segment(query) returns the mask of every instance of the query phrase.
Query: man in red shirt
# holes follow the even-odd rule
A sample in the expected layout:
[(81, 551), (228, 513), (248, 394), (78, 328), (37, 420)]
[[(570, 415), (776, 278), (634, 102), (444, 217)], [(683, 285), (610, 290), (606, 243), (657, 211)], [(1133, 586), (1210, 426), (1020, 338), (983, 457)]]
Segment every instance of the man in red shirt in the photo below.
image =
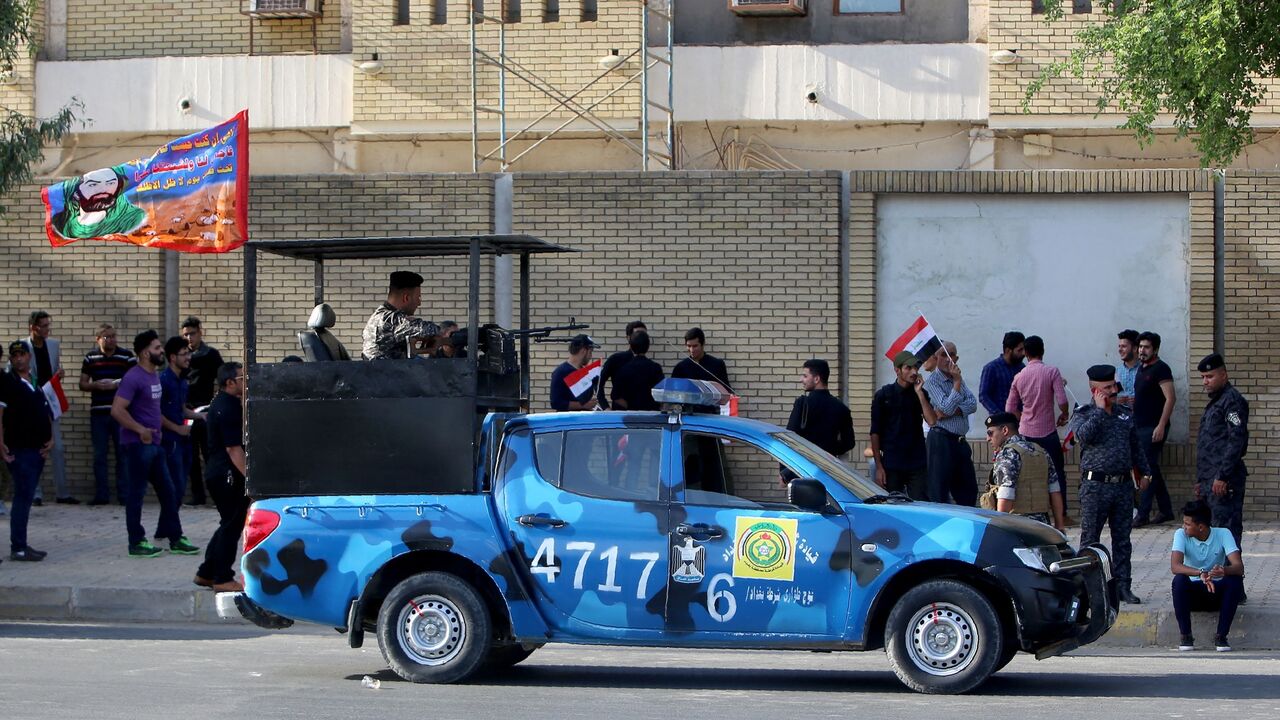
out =
[[(1033, 335), (1024, 340), (1026, 367), (1014, 377), (1005, 409), (1019, 417), (1019, 434), (1043, 448), (1048, 454), (1060, 478), (1065, 478), (1064, 457), (1057, 428), (1066, 425), (1068, 418), (1068, 406), (1065, 391), (1065, 381), (1057, 368), (1043, 363), (1044, 343), (1041, 337)], [(1066, 493), (1064, 485), (1064, 514)]]

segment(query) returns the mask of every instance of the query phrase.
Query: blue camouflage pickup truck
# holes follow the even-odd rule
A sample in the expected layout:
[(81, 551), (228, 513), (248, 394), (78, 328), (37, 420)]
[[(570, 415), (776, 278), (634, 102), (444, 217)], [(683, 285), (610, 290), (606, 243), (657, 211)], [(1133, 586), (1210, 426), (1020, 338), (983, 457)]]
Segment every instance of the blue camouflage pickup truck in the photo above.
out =
[[(353, 648), (374, 631), (389, 667), (411, 682), (447, 683), (518, 663), (547, 642), (671, 647), (886, 651), (892, 669), (906, 686), (925, 693), (959, 693), (975, 688), (1021, 650), (1048, 658), (1097, 639), (1113, 624), (1117, 607), (1105, 550), (1091, 547), (1078, 552), (1050, 526), (1018, 516), (923, 502), (884, 492), (796, 434), (756, 420), (675, 412), (652, 413), (489, 414), (484, 421), (474, 483), (463, 491), (417, 495), (323, 495), (274, 498), (253, 503), (245, 535), (245, 593), (218, 597), (223, 614), (237, 612), (266, 627), (281, 627), (297, 619), (345, 630)], [(778, 476), (782, 467), (797, 477), (784, 487)]]

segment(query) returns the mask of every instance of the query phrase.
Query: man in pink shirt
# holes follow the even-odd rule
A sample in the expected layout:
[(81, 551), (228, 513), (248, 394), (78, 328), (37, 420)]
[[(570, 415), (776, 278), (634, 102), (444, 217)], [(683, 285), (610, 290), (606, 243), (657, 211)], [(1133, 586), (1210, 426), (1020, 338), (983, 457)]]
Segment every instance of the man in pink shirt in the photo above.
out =
[[(1006, 411), (1013, 413), (1019, 417), (1019, 434), (1043, 448), (1049, 455), (1057, 471), (1059, 478), (1065, 478), (1064, 457), (1057, 428), (1066, 425), (1068, 418), (1068, 406), (1065, 391), (1065, 382), (1058, 368), (1043, 363), (1044, 343), (1041, 337), (1032, 335), (1024, 340), (1024, 347), (1027, 364), (1014, 378), (1006, 404)], [(1064, 482), (1063, 495), (1065, 501), (1066, 495)], [(1058, 411), (1055, 419), (1055, 404)]]

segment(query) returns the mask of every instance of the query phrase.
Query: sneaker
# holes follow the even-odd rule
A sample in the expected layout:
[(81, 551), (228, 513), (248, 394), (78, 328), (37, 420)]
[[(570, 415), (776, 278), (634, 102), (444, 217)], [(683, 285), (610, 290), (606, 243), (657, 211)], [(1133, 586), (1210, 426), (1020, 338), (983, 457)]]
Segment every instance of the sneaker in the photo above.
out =
[(66, 497), (59, 497), (54, 500), (58, 504), (78, 505), (81, 504), (79, 500), (74, 497), (68, 496)]
[(1192, 651), (1194, 650), (1194, 637), (1190, 634), (1182, 634), (1180, 637), (1180, 642), (1177, 649), (1181, 652)]
[(129, 546), (128, 554), (132, 557), (149, 558), (153, 558), (162, 554), (163, 550), (156, 547), (144, 539), (143, 541)]
[(169, 546), (169, 551), (175, 554), (192, 555), (200, 552), (200, 548), (189, 542), (186, 536), (181, 536), (177, 539), (171, 540)]
[(24, 549), (12, 552), (10, 555), (11, 560), (23, 562), (37, 562), (41, 561), (46, 557), (46, 553), (34, 550), (30, 548), (24, 548)]
[(1215, 635), (1215, 639), (1214, 641), (1216, 652), (1229, 652), (1233, 650), (1226, 635)]

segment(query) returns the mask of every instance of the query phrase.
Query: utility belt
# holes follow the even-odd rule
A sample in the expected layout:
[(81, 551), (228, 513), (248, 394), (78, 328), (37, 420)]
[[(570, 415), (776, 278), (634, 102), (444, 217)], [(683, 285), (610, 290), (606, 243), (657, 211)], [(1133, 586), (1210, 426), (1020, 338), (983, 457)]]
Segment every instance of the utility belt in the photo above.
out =
[(1133, 478), (1128, 474), (1108, 474), (1095, 471), (1083, 471), (1082, 476), (1083, 480), (1097, 482), (1107, 484), (1115, 484), (1125, 482), (1132, 482)]
[(948, 440), (956, 440), (962, 442), (967, 442), (967, 437), (964, 435), (955, 433), (939, 426), (936, 425), (930, 428), (930, 433), (937, 433), (942, 437)]

